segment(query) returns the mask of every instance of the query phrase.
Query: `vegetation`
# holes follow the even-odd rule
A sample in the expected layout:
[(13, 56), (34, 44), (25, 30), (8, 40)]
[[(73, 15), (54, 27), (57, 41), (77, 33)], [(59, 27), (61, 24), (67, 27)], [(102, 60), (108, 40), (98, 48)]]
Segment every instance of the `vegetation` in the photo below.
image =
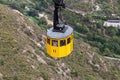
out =
[[(0, 4), (0, 79), (7, 80), (37, 80), (41, 79), (48, 80), (52, 79), (59, 80), (71, 80), (69, 79), (78, 80), (80, 79), (85, 80), (94, 80), (98, 79), (105, 80), (118, 80), (120, 79), (119, 62), (112, 60), (108, 60), (104, 58), (95, 52), (93, 51), (97, 51), (104, 55), (114, 56), (116, 57), (116, 53), (118, 58), (119, 46), (119, 36), (120, 34), (119, 29), (115, 28), (110, 28), (102, 27), (102, 23), (107, 18), (99, 16), (94, 16), (90, 14), (85, 15), (87, 16), (82, 16), (73, 12), (68, 11), (68, 10), (64, 11), (65, 16), (64, 16), (66, 21), (69, 25), (73, 26), (75, 30), (75, 43), (74, 50), (72, 54), (64, 58), (60, 59), (55, 59), (51, 58), (47, 55), (45, 55), (46, 53), (44, 43), (42, 38), (43, 34), (45, 34), (41, 27), (37, 25), (23, 15), (20, 15), (20, 13), (14, 11), (5, 6)], [(24, 8), (23, 11), (25, 10), (24, 14), (38, 24), (43, 25), (46, 29), (46, 23), (44, 18), (45, 17), (41, 18), (40, 23), (36, 13), (34, 16), (28, 15), (26, 10)], [(32, 4), (30, 8), (33, 8), (38, 11), (40, 11), (34, 8), (35, 4), (29, 2), (25, 4)], [(1, 0), (3, 4), (8, 4), (6, 0)], [(84, 41), (92, 45), (93, 47), (83, 42)], [(16, 2), (19, 0), (11, 0), (13, 1), (11, 2)], [(95, 23), (91, 22), (94, 20), (98, 21)], [(22, 1), (20, 3), (25, 2), (26, 2), (26, 0)], [(21, 13), (22, 9), (20, 8)], [(113, 32), (111, 35), (111, 31)], [(46, 9), (45, 12), (47, 12)]]
[[(71, 12), (67, 10), (64, 11), (64, 15), (66, 22), (72, 26), (73, 26), (74, 30), (83, 35), (85, 36), (79, 36), (79, 38), (83, 38), (84, 41), (90, 44), (95, 47), (99, 48), (99, 53), (103, 55), (116, 57), (116, 55), (120, 55), (120, 30), (119, 28), (107, 27), (103, 26), (103, 22), (106, 20), (113, 19), (117, 19), (116, 17), (112, 17), (111, 14), (114, 14), (112, 13), (119, 15), (119, 7), (120, 9), (119, 3), (120, 1), (118, 0), (113, 1), (112, 3), (108, 0), (98, 0), (100, 1), (96, 1), (96, 3), (100, 4), (101, 10), (102, 11), (97, 11), (92, 14), (87, 14), (86, 16), (82, 16), (73, 12)], [(19, 10), (20, 11), (24, 14), (26, 15), (39, 25), (45, 28), (45, 29), (49, 27), (46, 22), (46, 21), (44, 17), (39, 19), (38, 17), (38, 13), (40, 12), (44, 12), (48, 13), (50, 12), (48, 8), (49, 6), (53, 4), (53, 2), (49, 0), (44, 0), (40, 1), (36, 0), (36, 1), (29, 2), (25, 0), (22, 0), (19, 4), (17, 1), (1, 0), (0, 2), (4, 4), (6, 4), (10, 6), (15, 9)], [(93, 7), (92, 3), (88, 2), (80, 1), (67, 0), (65, 1), (67, 6), (68, 7), (72, 8), (76, 10), (81, 10), (86, 12), (87, 13), (91, 12)], [(115, 5), (117, 6), (112, 6)], [(85, 7), (88, 6), (90, 7)], [(27, 6), (27, 10), (26, 8)], [(95, 22), (92, 22), (93, 21)]]
[[(90, 44), (95, 47), (99, 48), (100, 54), (107, 56), (111, 56), (116, 57), (115, 54), (118, 55), (119, 55), (120, 51), (120, 29), (118, 28), (111, 27), (107, 27), (103, 26), (103, 24), (104, 18), (101, 18), (100, 20), (100, 17), (98, 21), (97, 18), (92, 16), (93, 15), (88, 15), (87, 17), (83, 17), (79, 15), (72, 12), (66, 11), (64, 13), (66, 18), (66, 22), (69, 24), (73, 25), (74, 29), (81, 34), (85, 35), (83, 36), (79, 36), (79, 38), (83, 38), (84, 41)], [(91, 22), (91, 18), (93, 20), (97, 20), (97, 23), (95, 23)], [(73, 16), (68, 16), (71, 15)]]

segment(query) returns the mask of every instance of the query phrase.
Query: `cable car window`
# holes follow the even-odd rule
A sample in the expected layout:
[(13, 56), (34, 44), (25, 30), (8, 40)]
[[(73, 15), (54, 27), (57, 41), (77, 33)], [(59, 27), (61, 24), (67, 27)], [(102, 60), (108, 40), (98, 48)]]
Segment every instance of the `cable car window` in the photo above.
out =
[(66, 40), (60, 40), (60, 46), (65, 46), (66, 44)]
[(47, 38), (47, 43), (50, 44), (50, 40), (51, 39)]
[(71, 40), (69, 37), (67, 40), (67, 44), (68, 44), (72, 41)]
[(56, 40), (52, 40), (52, 46), (58, 46), (58, 41)]

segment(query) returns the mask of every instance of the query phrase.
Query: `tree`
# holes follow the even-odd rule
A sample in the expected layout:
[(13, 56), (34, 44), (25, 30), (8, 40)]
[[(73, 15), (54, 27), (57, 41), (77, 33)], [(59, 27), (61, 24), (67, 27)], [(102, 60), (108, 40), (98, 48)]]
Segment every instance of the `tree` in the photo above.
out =
[(38, 16), (39, 11), (34, 9), (30, 9), (32, 10), (28, 11), (28, 15), (31, 16), (36, 17), (34, 16)]
[(47, 25), (46, 19), (43, 17), (41, 18), (40, 19), (38, 23), (38, 25), (42, 25), (41, 24), (43, 25)]
[(108, 49), (110, 48), (105, 48), (104, 51), (104, 55), (107, 56), (112, 56), (112, 54), (110, 50)]
[(111, 37), (116, 35), (118, 31), (118, 29), (113, 27), (106, 28), (107, 30), (106, 31), (109, 36), (111, 36)]

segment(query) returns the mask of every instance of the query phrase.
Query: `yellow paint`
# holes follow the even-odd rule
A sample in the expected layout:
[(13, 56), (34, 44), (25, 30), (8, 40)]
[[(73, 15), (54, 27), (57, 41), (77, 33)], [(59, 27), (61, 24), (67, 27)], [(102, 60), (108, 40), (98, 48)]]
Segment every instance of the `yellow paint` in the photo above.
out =
[[(73, 32), (71, 35), (65, 38), (60, 39), (56, 39), (50, 38), (47, 36), (46, 42), (46, 48), (48, 55), (55, 58), (59, 58), (67, 56), (73, 51)], [(53, 46), (52, 44), (52, 40), (57, 40), (58, 42), (58, 46)], [(61, 40), (65, 40), (66, 41), (66, 45), (62, 46), (60, 46), (60, 42)], [(71, 43), (67, 44), (67, 39), (70, 38), (70, 42)], [(50, 39), (50, 45), (47, 41), (48, 39)]]

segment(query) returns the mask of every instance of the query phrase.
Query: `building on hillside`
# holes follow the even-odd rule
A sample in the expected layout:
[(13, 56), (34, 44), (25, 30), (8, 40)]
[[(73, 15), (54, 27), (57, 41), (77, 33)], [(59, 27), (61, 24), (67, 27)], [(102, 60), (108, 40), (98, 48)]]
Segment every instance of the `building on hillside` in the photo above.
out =
[(106, 22), (105, 20), (103, 26), (110, 27), (119, 27), (120, 29), (120, 20), (107, 20)]

